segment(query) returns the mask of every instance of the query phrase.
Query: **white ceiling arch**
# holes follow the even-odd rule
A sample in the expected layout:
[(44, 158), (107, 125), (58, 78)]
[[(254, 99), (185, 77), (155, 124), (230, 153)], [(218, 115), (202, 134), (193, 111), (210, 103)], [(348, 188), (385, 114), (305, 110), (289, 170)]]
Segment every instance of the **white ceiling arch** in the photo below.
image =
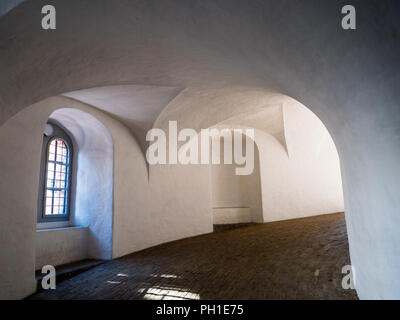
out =
[(115, 86), (109, 86), (99, 87), (75, 91), (63, 94), (63, 96), (69, 97), (102, 110), (120, 121), (129, 128), (136, 138), (144, 151), (147, 144), (145, 140), (147, 131), (152, 128), (155, 121), (165, 106), (177, 96), (181, 92), (182, 88), (161, 86), (125, 85), (117, 85)]

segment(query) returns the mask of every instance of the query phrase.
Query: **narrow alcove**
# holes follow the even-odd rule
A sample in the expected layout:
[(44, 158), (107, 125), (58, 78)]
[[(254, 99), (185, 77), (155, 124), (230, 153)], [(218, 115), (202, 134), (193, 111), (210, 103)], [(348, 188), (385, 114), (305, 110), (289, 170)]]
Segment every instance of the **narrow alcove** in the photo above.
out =
[[(87, 113), (76, 109), (68, 108), (55, 110), (50, 116), (44, 134), (44, 142), (48, 140), (52, 141), (53, 137), (60, 138), (62, 133), (68, 143), (68, 149), (66, 153), (70, 167), (67, 168), (69, 180), (65, 183), (56, 179), (46, 179), (48, 172), (53, 173), (53, 167), (48, 167), (45, 162), (48, 155), (52, 156), (48, 144), (44, 143), (43, 146), (39, 192), (38, 219), (36, 237), (36, 269), (40, 269), (44, 265), (62, 265), (86, 259), (111, 259), (112, 251), (113, 180), (113, 145), (111, 136), (105, 126), (95, 118)], [(62, 210), (51, 210), (43, 205), (55, 203), (56, 201), (60, 209), (59, 199), (53, 197), (47, 198), (45, 193), (54, 188), (49, 188), (50, 183), (58, 191), (59, 184), (67, 185), (61, 206), (66, 211), (64, 216)], [(64, 170), (60, 169), (60, 172), (54, 171), (57, 179)], [(60, 162), (56, 162), (55, 167), (65, 168)]]

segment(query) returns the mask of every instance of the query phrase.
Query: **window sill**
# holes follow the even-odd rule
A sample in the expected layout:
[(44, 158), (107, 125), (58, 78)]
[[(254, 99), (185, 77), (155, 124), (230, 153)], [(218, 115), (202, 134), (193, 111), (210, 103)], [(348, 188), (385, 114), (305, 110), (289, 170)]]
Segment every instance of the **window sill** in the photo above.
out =
[(40, 229), (39, 230), (37, 227), (36, 232), (55, 231), (62, 230), (81, 229), (86, 229), (89, 227), (79, 226), (68, 226), (64, 227), (48, 227)]

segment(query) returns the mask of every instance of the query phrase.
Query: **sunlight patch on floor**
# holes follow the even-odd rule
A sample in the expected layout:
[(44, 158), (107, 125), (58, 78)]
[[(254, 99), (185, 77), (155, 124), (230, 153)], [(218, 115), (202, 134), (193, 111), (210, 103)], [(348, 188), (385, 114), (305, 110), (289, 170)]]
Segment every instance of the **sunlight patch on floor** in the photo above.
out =
[(175, 287), (156, 286), (146, 289), (141, 289), (138, 291), (146, 294), (142, 297), (146, 300), (200, 300), (200, 295), (196, 293), (191, 292), (186, 289), (175, 288)]

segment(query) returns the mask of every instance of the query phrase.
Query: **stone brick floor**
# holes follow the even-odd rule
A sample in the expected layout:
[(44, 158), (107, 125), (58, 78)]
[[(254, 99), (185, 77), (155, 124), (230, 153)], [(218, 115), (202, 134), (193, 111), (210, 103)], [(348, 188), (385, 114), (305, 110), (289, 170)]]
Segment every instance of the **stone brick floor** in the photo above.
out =
[(57, 289), (36, 294), (30, 299), (358, 299), (355, 291), (341, 289), (341, 270), (344, 265), (349, 264), (349, 254), (344, 215), (341, 213), (286, 221), (269, 223), (194, 237), (165, 244), (138, 252), (106, 263), (78, 275), (57, 285)]

